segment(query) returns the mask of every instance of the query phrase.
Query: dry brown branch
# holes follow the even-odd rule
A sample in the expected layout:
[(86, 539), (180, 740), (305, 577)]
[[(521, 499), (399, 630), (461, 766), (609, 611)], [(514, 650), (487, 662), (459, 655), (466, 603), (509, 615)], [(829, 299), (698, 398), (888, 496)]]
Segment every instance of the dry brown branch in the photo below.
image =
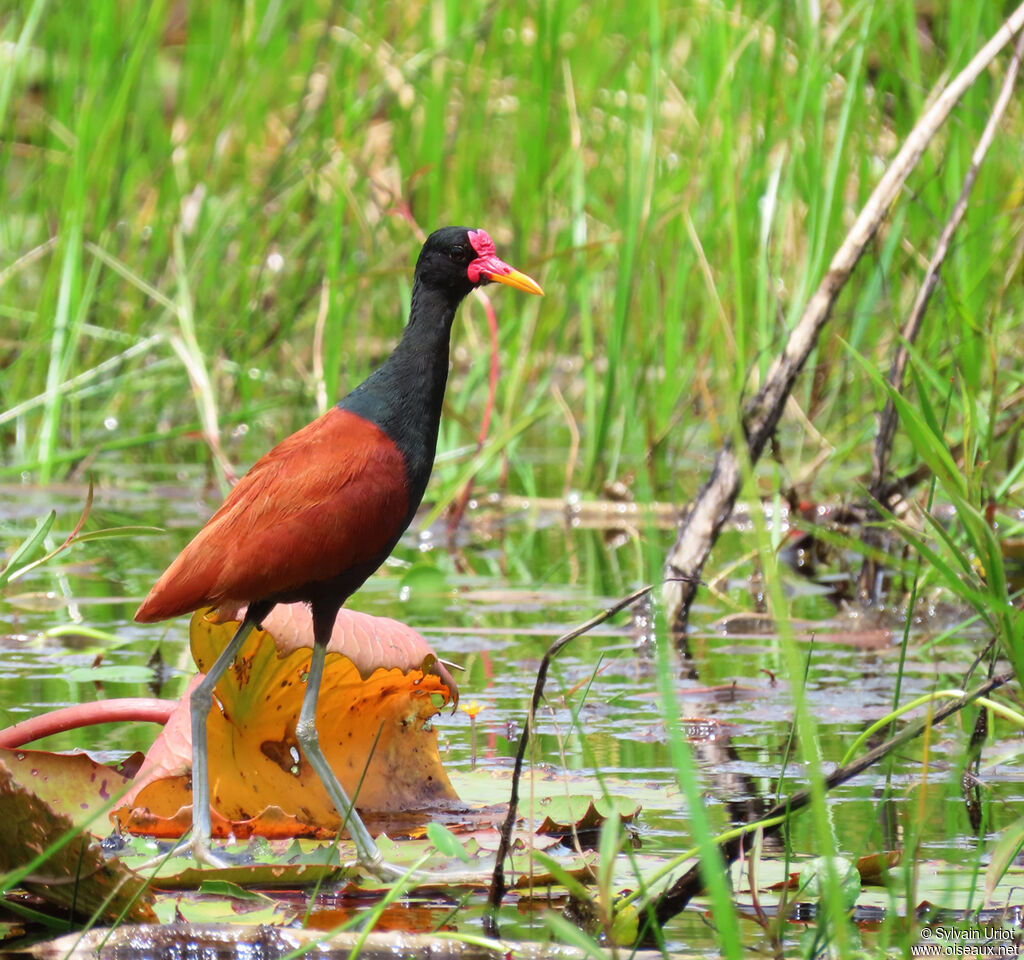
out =
[[(999, 94), (974, 152), (959, 196), (937, 242), (923, 281), (902, 332), (902, 339), (889, 373), (889, 383), (898, 392), (901, 388), (909, 356), (909, 345), (915, 341), (920, 330), (926, 309), (939, 280), (939, 274), (948, 253), (953, 235), (962, 222), (967, 211), (968, 199), (982, 164), (1010, 101), (1019, 71), (1021, 58), (1024, 48), (1024, 31), (1018, 35), (1013, 56), (1008, 67)], [(872, 466), (872, 475), (869, 491), (877, 500), (883, 492), (897, 419), (895, 405), (890, 397), (879, 417)]]
[[(873, 192), (831, 262), (817, 290), (809, 300), (782, 353), (772, 365), (759, 392), (746, 407), (741, 421), (747, 449), (741, 454), (754, 463), (758, 459), (775, 428), (794, 383), (831, 314), (834, 303), (919, 159), (958, 101), (1003, 48), (1024, 28), (1024, 4), (1018, 6), (994, 36), (936, 99), (915, 126)], [(678, 630), (683, 629), (696, 588), (695, 582), (738, 496), (741, 480), (741, 456), (730, 442), (719, 451), (710, 476), (680, 522), (676, 541), (667, 558), (663, 593), (669, 625)]]
[[(860, 774), (899, 747), (918, 737), (926, 730), (963, 709), (978, 698), (986, 695), (1013, 679), (1012, 671), (991, 678), (963, 695), (936, 708), (933, 713), (910, 724), (896, 735), (869, 751), (857, 760), (835, 769), (825, 779), (825, 790), (832, 789)], [(699, 863), (690, 869), (650, 905), (657, 923), (661, 926), (683, 909), (704, 887)], [(763, 815), (758, 822), (774, 820), (791, 814), (809, 804), (812, 790), (806, 788), (798, 791), (778, 803)], [(757, 823), (748, 825), (751, 830), (718, 845), (724, 863), (730, 864), (738, 857), (750, 832), (757, 828)], [(763, 829), (766, 834), (778, 831), (783, 824), (779, 823)], [(718, 869), (714, 864), (708, 864), (708, 869)], [(645, 915), (647, 909), (640, 909), (641, 916)]]
[(484, 918), (484, 929), (488, 936), (499, 936), (496, 918), (498, 909), (507, 889), (504, 871), (505, 859), (510, 853), (512, 832), (518, 813), (519, 782), (529, 737), (542, 696), (548, 670), (555, 656), (572, 640), (582, 635), (651, 592), (652, 586), (645, 586), (618, 600), (609, 607), (586, 622), (558, 638), (549, 648), (542, 659), (535, 684), (529, 716), (524, 723), (515, 761), (508, 811), (500, 832), (500, 841), (488, 896), (486, 912)]
[[(910, 354), (910, 345), (915, 342), (923, 324), (925, 313), (939, 281), (940, 271), (947, 257), (953, 236), (965, 218), (969, 197), (979, 171), (1010, 101), (1017, 80), (1024, 43), (1024, 32), (1020, 32), (999, 93), (985, 127), (976, 146), (959, 195), (938, 239), (920, 288), (902, 330), (902, 337), (888, 375), (888, 383), (896, 391), (901, 391)], [(898, 417), (891, 396), (878, 416), (869, 493), (874, 500), (890, 509), (894, 506), (889, 494), (903, 495), (900, 488), (887, 482), (888, 468)], [(873, 602), (877, 600), (878, 560), (866, 555), (858, 580), (860, 598)], [(865, 543), (872, 546), (881, 546), (882, 531), (869, 525), (864, 532)]]

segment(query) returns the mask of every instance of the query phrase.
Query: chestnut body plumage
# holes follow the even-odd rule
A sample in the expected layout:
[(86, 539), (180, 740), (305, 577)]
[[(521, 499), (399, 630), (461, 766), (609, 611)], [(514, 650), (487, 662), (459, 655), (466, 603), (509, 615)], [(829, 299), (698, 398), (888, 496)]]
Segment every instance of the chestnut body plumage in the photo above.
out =
[(198, 859), (217, 862), (208, 852), (210, 822), (205, 727), (216, 682), (231, 663), (246, 636), (277, 603), (305, 602), (311, 605), (315, 644), (296, 736), (355, 840), (361, 863), (380, 867), (380, 854), (319, 749), (315, 724), (315, 708), (326, 645), (341, 606), (385, 560), (411, 521), (423, 497), (433, 463), (448, 369), (451, 326), (458, 306), (472, 288), (494, 280), (537, 295), (543, 292), (535, 282), (498, 259), (485, 231), (450, 226), (432, 233), (422, 248), (415, 271), (409, 319), (401, 340), (384, 364), (329, 411), (276, 446), (239, 481), (220, 508), (159, 579), (135, 615), (140, 622), (162, 620), (211, 605), (229, 617), (245, 613), (237, 633), (192, 696), (193, 760), (193, 849)]
[(409, 522), (410, 489), (405, 460), (393, 441), (376, 425), (336, 406), (267, 453), (235, 486), (226, 501), (156, 583), (135, 617), (145, 621), (169, 619), (211, 605), (230, 615), (250, 603), (314, 602), (319, 596), (347, 598), (384, 560)]

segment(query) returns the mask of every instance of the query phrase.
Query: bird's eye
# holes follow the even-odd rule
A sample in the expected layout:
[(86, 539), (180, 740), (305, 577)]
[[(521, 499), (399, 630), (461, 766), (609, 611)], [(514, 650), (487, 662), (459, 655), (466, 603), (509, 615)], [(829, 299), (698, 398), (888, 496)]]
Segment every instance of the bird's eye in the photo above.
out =
[(466, 250), (464, 246), (457, 244), (450, 249), (450, 258), (457, 262), (463, 262), (466, 258)]

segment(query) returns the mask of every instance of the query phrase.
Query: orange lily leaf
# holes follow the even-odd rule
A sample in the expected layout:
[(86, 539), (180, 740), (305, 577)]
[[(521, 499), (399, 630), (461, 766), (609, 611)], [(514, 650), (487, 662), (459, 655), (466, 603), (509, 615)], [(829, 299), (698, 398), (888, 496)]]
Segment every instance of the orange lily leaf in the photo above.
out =
[[(360, 811), (383, 814), (419, 809), (458, 798), (442, 766), (430, 721), (439, 711), (435, 697), (443, 704), (455, 697), (455, 684), (420, 634), (399, 622), (343, 610), (332, 634), (318, 703), (317, 722), (322, 748), (348, 795), (355, 798)], [(295, 735), (312, 645), (312, 628), (308, 609), (301, 605), (280, 606), (264, 621), (264, 630), (253, 632), (217, 688), (215, 702), (207, 722), (213, 826), (215, 835), (326, 836), (336, 834), (341, 821), (314, 772), (301, 754)], [(130, 832), (158, 836), (179, 836), (190, 824), (190, 728), (187, 693), (146, 759), (124, 804), (112, 814)], [(205, 610), (194, 614), (190, 630), (192, 653), (201, 670), (208, 668), (236, 630), (237, 622), (218, 622)]]

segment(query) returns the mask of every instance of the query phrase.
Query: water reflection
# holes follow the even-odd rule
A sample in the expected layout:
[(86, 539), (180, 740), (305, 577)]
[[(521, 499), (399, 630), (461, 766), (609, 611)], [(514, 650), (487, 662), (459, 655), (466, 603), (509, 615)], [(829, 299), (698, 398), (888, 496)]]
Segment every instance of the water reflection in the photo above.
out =
[[(592, 514), (529, 503), (485, 502), (471, 506), (451, 553), (442, 521), (425, 537), (414, 524), (391, 561), (353, 598), (355, 608), (404, 620), (421, 630), (442, 656), (466, 668), (459, 680), (462, 696), (486, 705), (477, 718), (477, 764), (501, 768), (514, 752), (541, 656), (554, 639), (646, 580), (652, 559), (663, 556), (673, 537), (669, 510), (631, 510), (628, 526), (611, 507), (614, 536)], [(193, 670), (187, 647), (187, 619), (143, 627), (130, 620), (139, 599), (214, 506), (200, 470), (147, 485), (127, 474), (98, 487), (92, 525), (157, 524), (166, 535), (86, 544), (19, 581), (0, 602), (0, 722), (5, 724), (70, 703), (120, 696), (178, 696)], [(793, 706), (781, 644), (772, 620), (758, 611), (757, 584), (741, 561), (746, 548), (739, 534), (726, 536), (716, 564), (738, 563), (730, 578), (702, 591), (682, 648), (675, 656), (674, 696), (692, 745), (707, 805), (722, 828), (756, 819), (777, 797), (807, 783), (792, 729)], [(598, 772), (611, 786), (644, 791), (638, 827), (645, 852), (669, 856), (692, 845), (660, 707), (654, 652), (660, 639), (651, 607), (645, 604), (571, 643), (553, 666), (536, 726), (535, 758), (592, 782)], [(968, 782), (966, 805), (960, 792), (961, 736), (939, 730), (929, 746), (930, 780), (921, 781), (921, 745), (910, 747), (895, 759), (887, 792), (884, 771), (873, 771), (830, 794), (829, 811), (840, 851), (899, 849), (909, 817), (928, 856), (954, 864), (971, 855), (979, 827), (993, 833), (1015, 818), (1022, 787), (1010, 764), (984, 770), (985, 792)], [(867, 617), (838, 605), (834, 569), (822, 567), (820, 556), (812, 578), (793, 572), (785, 584), (797, 643), (805, 658), (807, 695), (826, 761), (835, 764), (862, 727), (891, 710), (898, 645), (883, 612)], [(50, 508), (58, 510), (57, 537), (77, 519), (85, 488), (71, 485), (44, 490), (11, 486), (0, 491), (8, 544)], [(947, 666), (971, 663), (973, 638), (945, 641), (940, 653), (920, 646), (925, 622), (904, 665), (904, 700), (961, 681)], [(101, 758), (116, 758), (149, 745), (152, 727), (107, 727), (51, 738), (46, 747), (65, 750), (84, 746)], [(470, 769), (469, 717), (459, 712), (436, 721), (444, 762), (454, 771)], [(150, 680), (68, 680), (69, 670), (95, 665), (151, 668)], [(806, 816), (769, 843), (768, 854), (816, 849), (812, 826)], [(85, 632), (54, 635), (53, 628), (70, 624), (109, 631), (117, 642), (99, 643)], [(431, 575), (410, 580), (410, 571), (427, 567)]]

